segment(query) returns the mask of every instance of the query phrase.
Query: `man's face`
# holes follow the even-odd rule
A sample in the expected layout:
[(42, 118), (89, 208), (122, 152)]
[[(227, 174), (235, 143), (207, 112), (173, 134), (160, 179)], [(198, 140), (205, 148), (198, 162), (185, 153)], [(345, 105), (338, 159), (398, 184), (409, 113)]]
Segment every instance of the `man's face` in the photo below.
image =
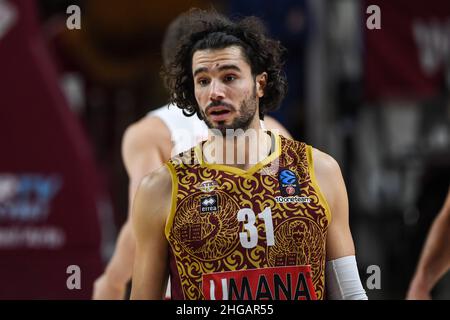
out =
[(259, 98), (263, 96), (263, 89), (265, 84), (266, 74), (264, 73), (256, 77), (256, 82), (252, 75), (250, 66), (246, 61), (239, 46), (231, 46), (223, 49), (209, 49), (196, 51), (193, 56), (192, 63), (193, 76), (194, 80), (195, 96), (201, 113), (208, 127), (212, 129), (219, 129), (224, 136), (226, 129), (247, 129), (259, 121), (259, 118), (255, 117), (259, 109)]

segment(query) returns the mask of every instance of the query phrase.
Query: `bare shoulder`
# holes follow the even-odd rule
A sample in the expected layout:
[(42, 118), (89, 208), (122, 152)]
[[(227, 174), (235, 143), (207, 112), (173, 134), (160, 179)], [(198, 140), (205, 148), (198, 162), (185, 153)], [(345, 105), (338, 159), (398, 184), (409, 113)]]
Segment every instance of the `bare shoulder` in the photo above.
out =
[(317, 149), (313, 148), (312, 153), (313, 163), (315, 176), (320, 188), (331, 208), (339, 201), (347, 197), (345, 185), (342, 175), (340, 167), (338, 163), (333, 157), (328, 154)]
[(292, 139), (292, 136), (284, 126), (274, 118), (269, 116), (265, 116), (264, 120), (267, 128), (268, 129), (275, 132), (280, 134), (287, 138)]
[(338, 162), (331, 156), (330, 155), (315, 148), (313, 148), (312, 151), (314, 166), (316, 173), (333, 174), (340, 174), (340, 168)]
[(168, 128), (160, 118), (153, 116), (146, 116), (131, 125), (129, 125), (124, 134), (123, 143), (123, 147), (131, 147), (137, 145), (144, 144), (148, 144), (149, 142), (156, 143), (162, 140), (166, 141), (171, 139), (170, 132)]
[(158, 153), (161, 159), (166, 159), (170, 158), (172, 146), (170, 131), (160, 118), (153, 116), (146, 116), (129, 126), (125, 131), (122, 142), (122, 157), (127, 167), (130, 167), (136, 158), (142, 156), (154, 157), (154, 153)]
[[(171, 191), (172, 185), (172, 179), (168, 167), (164, 165), (143, 177), (140, 184), (139, 189), (142, 194), (150, 196), (154, 199), (163, 199), (161, 198), (154, 198), (152, 197), (159, 196), (164, 196), (167, 194), (171, 197), (171, 193), (166, 191)], [(159, 202), (158, 200), (153, 202)]]
[(156, 220), (162, 223), (164, 223), (170, 211), (172, 191), (172, 181), (170, 172), (166, 166), (162, 166), (151, 173), (143, 177), (139, 185), (134, 202), (133, 217), (141, 222), (155, 221)]

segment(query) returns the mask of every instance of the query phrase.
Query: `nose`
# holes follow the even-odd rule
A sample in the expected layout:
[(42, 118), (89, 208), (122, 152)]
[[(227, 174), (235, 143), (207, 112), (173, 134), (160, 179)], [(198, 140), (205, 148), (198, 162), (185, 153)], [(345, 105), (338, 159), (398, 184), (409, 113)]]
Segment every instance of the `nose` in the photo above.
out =
[(225, 95), (224, 86), (220, 81), (214, 80), (213, 80), (210, 85), (210, 100), (213, 101), (221, 100), (225, 98)]

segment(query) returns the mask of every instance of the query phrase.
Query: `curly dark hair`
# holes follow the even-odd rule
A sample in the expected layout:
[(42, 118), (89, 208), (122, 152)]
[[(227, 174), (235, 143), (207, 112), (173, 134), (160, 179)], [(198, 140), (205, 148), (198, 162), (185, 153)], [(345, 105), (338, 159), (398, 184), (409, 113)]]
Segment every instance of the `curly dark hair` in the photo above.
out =
[(183, 19), (189, 26), (190, 33), (185, 35), (177, 46), (177, 50), (171, 63), (163, 67), (162, 74), (167, 88), (170, 94), (170, 103), (174, 104), (181, 108), (186, 116), (191, 116), (197, 113), (198, 117), (201, 118), (198, 105), (194, 93), (194, 82), (192, 72), (192, 58), (194, 53), (199, 50), (212, 49), (221, 49), (235, 45), (241, 47), (244, 57), (251, 68), (253, 77), (265, 71), (268, 75), (266, 86), (264, 90), (264, 95), (260, 100), (260, 119), (263, 119), (265, 113), (276, 110), (279, 106), (287, 91), (287, 80), (283, 70), (285, 49), (279, 42), (268, 37), (265, 27), (261, 20), (255, 17), (247, 17), (235, 22), (212, 10), (207, 11), (198, 9), (192, 9), (185, 13)]

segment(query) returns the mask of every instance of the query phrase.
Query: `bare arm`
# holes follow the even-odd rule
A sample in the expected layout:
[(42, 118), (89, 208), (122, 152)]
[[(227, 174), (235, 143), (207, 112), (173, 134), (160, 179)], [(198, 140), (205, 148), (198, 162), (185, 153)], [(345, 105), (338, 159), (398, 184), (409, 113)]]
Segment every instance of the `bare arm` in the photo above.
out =
[(318, 182), (319, 186), (327, 201), (331, 211), (331, 222), (328, 228), (326, 252), (327, 252), (327, 261), (346, 256), (355, 255), (355, 249), (349, 225), (349, 211), (347, 193), (345, 185), (338, 163), (330, 156), (324, 153), (314, 149), (313, 154), (314, 163), (316, 178)]
[(331, 212), (331, 221), (328, 227), (326, 247), (326, 279), (327, 299), (346, 300), (367, 300), (367, 296), (360, 280), (355, 253), (354, 245), (349, 225), (349, 212), (347, 194), (344, 181), (338, 164), (333, 158), (315, 149), (313, 153), (316, 177), (321, 190), (327, 201)]
[(166, 167), (162, 167), (149, 176), (144, 178), (136, 194), (132, 215), (132, 224), (136, 239), (136, 246), (132, 285), (131, 299), (162, 299), (165, 291), (168, 275), (168, 243), (165, 236), (165, 226), (168, 215), (170, 212), (172, 183), (169, 171)]
[(431, 299), (431, 291), (436, 284), (440, 279), (450, 268), (450, 189), (443, 207), (433, 223), (428, 235), (414, 276), (411, 282), (407, 295), (407, 299)]
[(283, 125), (273, 118), (269, 116), (265, 116), (264, 121), (267, 128), (267, 129), (271, 129), (275, 131), (283, 136), (287, 138), (292, 139), (292, 137), (285, 127)]
[(162, 121), (154, 117), (147, 117), (129, 127), (125, 133), (122, 144), (122, 156), (129, 178), (129, 212), (128, 217), (119, 234), (113, 255), (104, 272), (96, 281), (94, 285), (94, 299), (123, 299), (125, 294), (126, 284), (131, 278), (133, 266), (135, 247), (135, 241), (130, 220), (130, 213), (132, 206), (132, 202), (140, 181), (148, 173), (160, 167), (170, 156), (170, 149), (172, 145), (170, 139), (170, 133)]

